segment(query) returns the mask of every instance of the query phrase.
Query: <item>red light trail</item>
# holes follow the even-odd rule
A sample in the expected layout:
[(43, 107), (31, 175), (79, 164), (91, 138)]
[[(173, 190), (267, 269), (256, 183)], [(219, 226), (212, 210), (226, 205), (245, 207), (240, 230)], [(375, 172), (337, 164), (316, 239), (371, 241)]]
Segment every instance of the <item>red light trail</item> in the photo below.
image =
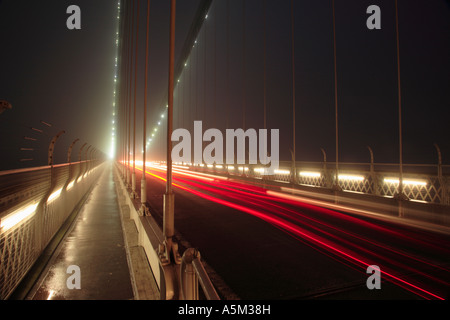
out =
[[(399, 239), (412, 245), (416, 245), (448, 255), (449, 251), (447, 248), (405, 232), (398, 231), (336, 211), (300, 202), (294, 197), (288, 198), (277, 196), (276, 192), (268, 193), (266, 189), (234, 181), (222, 177), (194, 172), (189, 172), (173, 167), (174, 181), (173, 186), (205, 199), (249, 214), (265, 221), (278, 228), (304, 243), (340, 261), (344, 260), (361, 272), (365, 273), (368, 266), (373, 265), (380, 265), (381, 272), (385, 279), (425, 299), (433, 299), (446, 300), (440, 294), (431, 292), (432, 290), (417, 281), (411, 280), (405, 274), (415, 274), (449, 288), (449, 283), (434, 276), (432, 272), (423, 270), (435, 269), (441, 271), (450, 272), (447, 268), (427, 261), (418, 256), (396, 248), (378, 240), (373, 240), (332, 224), (321, 221), (320, 217), (325, 215), (349, 225), (356, 226), (357, 230), (366, 230), (379, 233), (393, 239)], [(166, 182), (164, 168), (151, 167), (146, 173), (151, 176)], [(313, 210), (318, 216), (312, 217), (303, 213), (304, 209)]]

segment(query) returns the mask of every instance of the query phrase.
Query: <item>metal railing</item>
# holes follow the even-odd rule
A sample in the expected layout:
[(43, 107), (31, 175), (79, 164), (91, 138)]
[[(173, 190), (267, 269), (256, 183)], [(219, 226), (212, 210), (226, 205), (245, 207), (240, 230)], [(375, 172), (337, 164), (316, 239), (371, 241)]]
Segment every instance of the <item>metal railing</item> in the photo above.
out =
[(199, 251), (193, 248), (188, 248), (183, 254), (180, 270), (180, 278), (181, 298), (185, 300), (199, 300), (199, 291), (198, 284), (200, 284), (207, 300), (220, 300), (219, 296), (216, 291), (201, 261), (200, 255)]
[(165, 251), (167, 248), (162, 228), (156, 222), (149, 211), (146, 216), (139, 206), (140, 202), (131, 197), (132, 189), (126, 183), (126, 166), (120, 162), (116, 162), (115, 173), (121, 177), (118, 188), (126, 192), (127, 196), (125, 200), (130, 209), (130, 219), (134, 220), (138, 232), (139, 245), (142, 246), (146, 254), (148, 262), (160, 290), (160, 294), (161, 300), (200, 300), (198, 283), (203, 291), (204, 298), (208, 300), (220, 300), (220, 299), (201, 260), (199, 251), (192, 248), (187, 248), (184, 252), (182, 258), (178, 253), (178, 245), (175, 241), (173, 244), (173, 255), (168, 255)]
[(11, 294), (33, 265), (76, 206), (96, 180), (100, 172), (102, 160), (90, 160), (58, 165), (52, 165), (41, 167), (0, 172), (0, 299), (7, 299)]
[[(237, 176), (299, 185), (308, 187), (325, 188), (332, 188), (336, 182), (336, 171), (334, 162), (296, 162), (295, 167), (289, 162), (280, 162), (279, 169), (272, 175), (261, 175), (262, 166), (240, 165), (198, 165), (179, 163), (183, 166), (188, 166), (190, 170), (205, 172), (214, 172), (218, 174)], [(399, 179), (398, 164), (368, 163), (340, 163), (337, 182), (341, 190), (364, 194), (369, 194), (386, 197), (393, 197), (399, 192)], [(404, 164), (403, 181), (403, 193), (411, 200), (444, 205), (450, 205), (450, 165)]]

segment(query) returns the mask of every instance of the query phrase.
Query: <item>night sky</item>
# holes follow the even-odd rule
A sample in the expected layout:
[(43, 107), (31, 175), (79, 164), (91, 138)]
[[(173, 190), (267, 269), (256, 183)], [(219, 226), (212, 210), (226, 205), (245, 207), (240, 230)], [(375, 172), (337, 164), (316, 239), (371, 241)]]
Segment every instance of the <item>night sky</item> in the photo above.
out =
[[(117, 19), (117, 0), (48, 0), (44, 1), (2, 0), (0, 4), (0, 99), (8, 100), (14, 107), (0, 114), (1, 146), (0, 170), (46, 165), (48, 143), (59, 130), (67, 131), (56, 144), (56, 163), (66, 162), (67, 148), (75, 138), (80, 138), (71, 160), (77, 160), (79, 147), (85, 142), (109, 154), (113, 115)], [(375, 162), (398, 163), (398, 111), (395, 9), (393, 0), (336, 0), (336, 26), (340, 161), (369, 162), (368, 145), (374, 150)], [(245, 35), (242, 1), (230, 1), (222, 0), (215, 0), (175, 92), (175, 127), (191, 128), (194, 120), (203, 120), (205, 128), (243, 128), (243, 105), (245, 105), (245, 128), (263, 129), (263, 69), (264, 63), (263, 0), (245, 0)], [(399, 0), (400, 58), (403, 118), (404, 163), (437, 163), (437, 153), (432, 143), (437, 143), (442, 150), (444, 164), (450, 157), (450, 129), (447, 110), (450, 106), (450, 3), (444, 0)], [(335, 144), (334, 105), (333, 38), (331, 1), (309, 1), (295, 0), (296, 159), (300, 161), (322, 161), (321, 147), (326, 149), (329, 161), (334, 161)], [(268, 128), (280, 129), (281, 140), (280, 152), (281, 160), (290, 160), (289, 149), (292, 145), (292, 105), (291, 2), (287, 0), (268, 1), (266, 9), (267, 37), (267, 88), (266, 95)], [(149, 132), (154, 128), (164, 110), (168, 72), (169, 1), (152, 0), (150, 29), (148, 127)], [(141, 149), (144, 69), (146, 1), (141, 1), (137, 98), (138, 111), (137, 138)], [(177, 6), (176, 58), (184, 42), (199, 1), (179, 0)], [(381, 8), (381, 30), (367, 30), (367, 7), (373, 3)], [(73, 3), (81, 8), (81, 30), (68, 30), (66, 9)], [(149, 157), (157, 157), (156, 144), (153, 140)], [(118, 97), (116, 101), (118, 114), (123, 106)], [(26, 141), (23, 136), (33, 137), (38, 141)], [(45, 130), (41, 135), (30, 127)], [(19, 151), (22, 146), (35, 151)], [(120, 81), (126, 81), (122, 71)], [(19, 162), (32, 157), (33, 161)], [(52, 124), (49, 128), (42, 121)]]

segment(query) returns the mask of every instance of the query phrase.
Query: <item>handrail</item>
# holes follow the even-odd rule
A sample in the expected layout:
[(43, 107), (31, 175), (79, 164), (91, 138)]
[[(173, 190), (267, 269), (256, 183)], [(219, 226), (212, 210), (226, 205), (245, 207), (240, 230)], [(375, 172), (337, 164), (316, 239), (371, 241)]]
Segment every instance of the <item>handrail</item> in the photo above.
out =
[(208, 300), (220, 300), (220, 299), (207, 273), (199, 257), (195, 258), (192, 263), (194, 267), (194, 269), (198, 277), (198, 279), (205, 295)]
[(220, 299), (200, 259), (200, 254), (198, 250), (193, 248), (188, 248), (184, 253), (182, 258), (180, 270), (180, 284), (181, 298), (188, 300), (198, 300), (198, 285), (199, 281), (207, 300), (219, 300)]

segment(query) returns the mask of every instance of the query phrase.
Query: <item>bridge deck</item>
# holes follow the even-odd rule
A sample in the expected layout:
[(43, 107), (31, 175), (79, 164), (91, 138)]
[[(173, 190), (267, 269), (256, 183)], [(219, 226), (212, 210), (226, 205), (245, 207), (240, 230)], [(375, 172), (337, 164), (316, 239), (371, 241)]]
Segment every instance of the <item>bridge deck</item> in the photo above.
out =
[[(145, 253), (134, 243), (130, 243), (133, 239), (134, 230), (130, 224), (125, 212), (120, 210), (111, 164), (108, 164), (79, 213), (70, 230), (55, 252), (35, 287), (27, 299), (41, 300), (48, 299), (73, 300), (117, 300), (140, 299), (158, 299), (158, 293), (150, 269), (146, 267)], [(68, 271), (69, 266), (79, 266), (79, 273), (70, 269)], [(142, 288), (142, 276), (146, 279)], [(78, 284), (80, 289), (70, 287)]]

